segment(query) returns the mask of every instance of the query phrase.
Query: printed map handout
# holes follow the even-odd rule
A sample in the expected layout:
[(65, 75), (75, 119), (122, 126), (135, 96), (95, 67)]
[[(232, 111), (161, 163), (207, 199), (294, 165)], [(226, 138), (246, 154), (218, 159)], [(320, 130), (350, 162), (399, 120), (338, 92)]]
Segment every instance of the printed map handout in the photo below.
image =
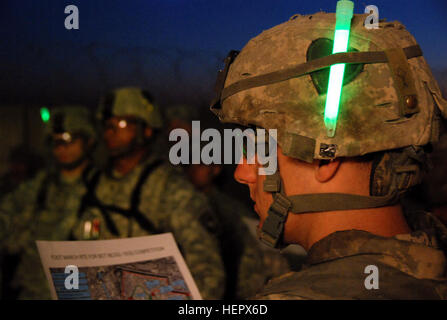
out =
[[(64, 300), (77, 300), (81, 299), (96, 300), (194, 300), (201, 299), (200, 293), (180, 252), (171, 233), (150, 236), (108, 240), (82, 241), (37, 241), (37, 245), (45, 272), (49, 283), (53, 299)], [(66, 266), (75, 266), (78, 273), (78, 283), (77, 288), (66, 287), (66, 279), (72, 274), (66, 270)]]

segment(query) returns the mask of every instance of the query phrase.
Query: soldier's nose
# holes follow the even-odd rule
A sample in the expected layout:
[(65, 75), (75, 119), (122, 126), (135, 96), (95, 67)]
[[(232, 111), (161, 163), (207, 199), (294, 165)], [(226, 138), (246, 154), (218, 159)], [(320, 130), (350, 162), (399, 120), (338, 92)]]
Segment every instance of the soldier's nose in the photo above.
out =
[(244, 160), (244, 163), (239, 163), (234, 173), (234, 177), (236, 181), (242, 184), (246, 184), (255, 183), (257, 177), (256, 173), (257, 167), (255, 164), (247, 164)]

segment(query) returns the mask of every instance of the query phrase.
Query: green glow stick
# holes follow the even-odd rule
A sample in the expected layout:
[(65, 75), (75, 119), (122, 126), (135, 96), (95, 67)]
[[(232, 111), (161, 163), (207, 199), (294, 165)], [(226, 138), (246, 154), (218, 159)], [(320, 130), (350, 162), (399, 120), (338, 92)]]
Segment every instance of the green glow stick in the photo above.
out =
[(45, 107), (42, 107), (40, 110), (40, 112), (41, 118), (44, 123), (48, 122), (50, 119), (50, 114), (49, 110)]
[[(330, 71), (329, 82), (325, 107), (324, 117), (324, 121), (327, 131), (328, 137), (334, 137), (336, 128), (343, 82), (345, 68), (345, 64), (336, 64), (331, 66)], [(340, 0), (337, 2), (336, 15), (336, 24), (334, 38), (334, 42), (332, 54), (342, 52), (347, 52), (352, 16), (353, 18), (354, 2), (347, 0)]]

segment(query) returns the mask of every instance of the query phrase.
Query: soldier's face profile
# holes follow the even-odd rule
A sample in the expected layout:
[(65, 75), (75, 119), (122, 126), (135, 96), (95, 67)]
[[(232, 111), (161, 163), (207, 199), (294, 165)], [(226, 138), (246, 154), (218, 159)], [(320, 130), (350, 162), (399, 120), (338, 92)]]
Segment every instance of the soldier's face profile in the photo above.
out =
[[(315, 177), (319, 167), (318, 163), (310, 164), (288, 157), (283, 154), (280, 146), (278, 146), (277, 153), (278, 168), (280, 168), (280, 173), (283, 186), (286, 194), (302, 194), (316, 192), (322, 192), (318, 187), (318, 179)], [(240, 183), (245, 184), (250, 188), (250, 197), (255, 203), (254, 209), (260, 218), (260, 226), (261, 228), (268, 214), (268, 210), (273, 202), (272, 194), (264, 191), (264, 182), (267, 176), (259, 173), (263, 170), (262, 166), (256, 160), (254, 164), (248, 164), (245, 158), (238, 164), (234, 174), (235, 180)]]
[(250, 198), (255, 202), (254, 209), (258, 215), (260, 219), (259, 227), (263, 227), (262, 226), (267, 216), (268, 210), (273, 201), (272, 193), (265, 192), (263, 189), (263, 184), (265, 180), (266, 176), (264, 175), (260, 175), (258, 169), (262, 167), (256, 160), (254, 164), (247, 163), (247, 159), (243, 158), (236, 168), (234, 175), (235, 180), (240, 183), (245, 184), (249, 187), (250, 193)]

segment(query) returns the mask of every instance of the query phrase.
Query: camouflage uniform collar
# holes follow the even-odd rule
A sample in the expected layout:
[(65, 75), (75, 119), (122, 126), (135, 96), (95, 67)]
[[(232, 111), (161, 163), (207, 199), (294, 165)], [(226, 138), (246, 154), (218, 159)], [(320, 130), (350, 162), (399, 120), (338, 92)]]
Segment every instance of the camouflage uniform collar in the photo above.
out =
[(71, 185), (76, 184), (82, 181), (82, 172), (80, 175), (76, 176), (66, 177), (68, 176), (59, 175), (59, 177), (58, 182), (62, 185)]
[(65, 186), (69, 186), (74, 185), (82, 181), (82, 173), (77, 176), (70, 177), (64, 176), (57, 170), (53, 168), (51, 168), (46, 171), (46, 175), (48, 176), (49, 181), (50, 181), (55, 184), (62, 187)]
[(151, 164), (160, 159), (160, 157), (154, 154), (147, 154), (130, 172), (124, 175), (119, 173), (111, 167), (108, 171), (110, 177), (115, 179), (119, 179), (123, 178), (127, 176), (131, 176), (135, 174), (139, 174), (145, 167)]
[(381, 262), (396, 268), (418, 279), (428, 279), (441, 278), (445, 276), (446, 258), (443, 251), (437, 248), (436, 240), (423, 231), (414, 232), (410, 234), (400, 235), (388, 238), (375, 235), (366, 231), (354, 230), (340, 231), (333, 233), (317, 242), (310, 249), (306, 261), (306, 267), (317, 264), (358, 255), (365, 255), (372, 256), (372, 262), (376, 261)]

